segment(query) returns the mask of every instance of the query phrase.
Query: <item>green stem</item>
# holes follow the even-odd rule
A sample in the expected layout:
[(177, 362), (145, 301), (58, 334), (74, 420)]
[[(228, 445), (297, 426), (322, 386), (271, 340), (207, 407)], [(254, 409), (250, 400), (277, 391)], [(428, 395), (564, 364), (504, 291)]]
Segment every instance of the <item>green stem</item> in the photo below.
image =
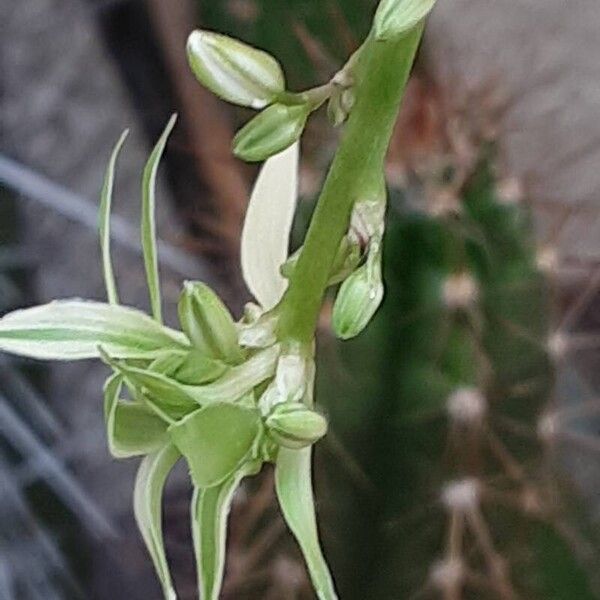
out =
[(360, 70), (358, 74), (357, 95), (343, 138), (323, 188), (300, 255), (291, 278), (289, 287), (282, 302), (278, 336), (282, 340), (291, 339), (308, 344), (313, 338), (329, 276), (340, 243), (348, 228), (353, 205), (357, 200), (368, 199), (380, 190), (386, 152), (423, 29), (422, 24), (398, 40), (376, 41), (373, 36), (368, 39), (362, 52)]

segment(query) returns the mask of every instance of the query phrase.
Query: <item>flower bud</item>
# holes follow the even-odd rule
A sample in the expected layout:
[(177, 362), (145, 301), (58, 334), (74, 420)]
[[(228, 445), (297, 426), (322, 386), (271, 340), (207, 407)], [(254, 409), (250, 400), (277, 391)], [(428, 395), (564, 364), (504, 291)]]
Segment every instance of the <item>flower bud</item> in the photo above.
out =
[(412, 29), (430, 13), (437, 0), (381, 0), (375, 16), (374, 25), (375, 37), (379, 41), (402, 35)]
[(279, 104), (272, 104), (243, 127), (234, 138), (233, 145), (234, 154), (241, 159), (251, 162), (262, 161), (281, 152), (290, 146), (300, 138), (311, 108), (306, 104), (287, 105)]
[(383, 298), (384, 290), (381, 273), (381, 258), (379, 250), (373, 249), (369, 254), (367, 262), (348, 277), (341, 286), (334, 304), (332, 322), (333, 329), (337, 337), (345, 340), (357, 336), (368, 324), (377, 310)]
[(280, 64), (269, 54), (227, 36), (207, 31), (197, 30), (190, 34), (187, 44), (188, 61), (196, 77), (204, 86), (223, 99), (238, 105), (261, 109), (273, 102), (278, 95), (285, 90), (285, 80)]
[(299, 449), (313, 444), (326, 435), (328, 426), (327, 421), (322, 415), (299, 402), (291, 402), (277, 405), (268, 417), (265, 422), (269, 435), (280, 445), (288, 448)]
[(215, 293), (205, 284), (198, 282), (185, 282), (178, 306), (179, 319), (183, 330), (187, 335), (193, 345), (208, 356), (235, 365), (243, 360), (242, 352), (238, 344), (238, 339), (236, 327), (230, 313)]

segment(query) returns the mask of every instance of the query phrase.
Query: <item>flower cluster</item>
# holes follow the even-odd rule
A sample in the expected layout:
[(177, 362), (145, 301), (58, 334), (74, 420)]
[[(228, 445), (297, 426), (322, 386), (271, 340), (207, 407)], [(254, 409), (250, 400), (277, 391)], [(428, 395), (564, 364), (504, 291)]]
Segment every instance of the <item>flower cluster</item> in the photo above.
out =
[[(283, 516), (302, 550), (317, 594), (322, 600), (336, 599), (333, 582), (319, 545), (311, 478), (311, 448), (327, 431), (327, 420), (313, 407), (314, 347), (279, 335), (278, 324), (288, 280), (293, 279), (299, 253), (288, 257), (289, 236), (297, 201), (299, 140), (309, 114), (328, 101), (328, 113), (334, 125), (341, 125), (351, 113), (364, 49), (359, 49), (329, 83), (297, 94), (286, 90), (284, 73), (273, 56), (223, 35), (198, 30), (190, 35), (187, 49), (190, 66), (201, 83), (225, 100), (262, 111), (235, 136), (233, 153), (249, 161), (265, 161), (252, 192), (242, 233), (241, 258), (243, 275), (256, 304), (249, 304), (237, 323), (216, 294), (202, 282), (185, 282), (178, 304), (180, 332), (163, 325), (155, 225), (155, 183), (159, 162), (176, 119), (173, 115), (150, 156), (143, 173), (141, 235), (152, 316), (120, 304), (110, 253), (110, 219), (115, 166), (127, 132), (119, 139), (110, 158), (102, 190), (100, 210), (100, 243), (108, 303), (66, 299), (8, 314), (0, 320), (0, 350), (38, 359), (65, 360), (100, 358), (113, 371), (103, 388), (108, 447), (116, 458), (143, 457), (135, 482), (134, 513), (167, 599), (176, 599), (162, 539), (162, 494), (169, 473), (180, 458), (186, 460), (194, 489), (191, 517), (200, 595), (205, 600), (217, 600), (223, 579), (227, 518), (233, 494), (243, 478), (257, 473), (265, 463), (274, 463), (276, 490)], [(382, 300), (381, 253), (385, 207), (385, 186), (382, 179), (374, 194), (356, 201), (350, 225), (331, 268), (329, 285), (342, 283), (333, 310), (333, 330), (342, 339), (356, 336), (369, 322)], [(373, 36), (377, 43), (405, 34), (427, 15), (434, 0), (383, 0), (376, 16)]]

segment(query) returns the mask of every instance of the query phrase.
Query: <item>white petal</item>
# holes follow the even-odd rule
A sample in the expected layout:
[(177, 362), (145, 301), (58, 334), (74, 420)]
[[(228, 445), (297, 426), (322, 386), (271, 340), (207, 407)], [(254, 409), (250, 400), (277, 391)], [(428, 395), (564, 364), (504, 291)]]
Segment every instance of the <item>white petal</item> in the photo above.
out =
[(298, 183), (299, 144), (295, 143), (284, 151), (268, 159), (263, 166), (256, 181), (247, 210), (241, 241), (241, 263), (244, 279), (250, 291), (265, 310), (270, 310), (279, 302), (287, 286), (287, 280), (280, 275), (280, 267), (286, 261), (288, 254), (289, 237), (297, 201)]

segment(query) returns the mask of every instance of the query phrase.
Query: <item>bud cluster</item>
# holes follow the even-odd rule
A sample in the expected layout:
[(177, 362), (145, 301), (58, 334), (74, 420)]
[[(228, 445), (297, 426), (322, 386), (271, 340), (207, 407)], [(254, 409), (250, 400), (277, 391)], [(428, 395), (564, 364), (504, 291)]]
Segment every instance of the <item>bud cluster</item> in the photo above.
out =
[(328, 84), (298, 93), (286, 90), (285, 76), (279, 62), (271, 55), (233, 38), (209, 31), (197, 30), (189, 36), (187, 46), (188, 61), (198, 81), (222, 99), (234, 104), (262, 111), (239, 131), (235, 137), (233, 146), (234, 154), (247, 161), (254, 162), (262, 161), (283, 151), (299, 139), (304, 129), (309, 115), (324, 103), (328, 101), (328, 116), (335, 126), (342, 124), (351, 112), (354, 102), (352, 69), (357, 59), (356, 53)]

